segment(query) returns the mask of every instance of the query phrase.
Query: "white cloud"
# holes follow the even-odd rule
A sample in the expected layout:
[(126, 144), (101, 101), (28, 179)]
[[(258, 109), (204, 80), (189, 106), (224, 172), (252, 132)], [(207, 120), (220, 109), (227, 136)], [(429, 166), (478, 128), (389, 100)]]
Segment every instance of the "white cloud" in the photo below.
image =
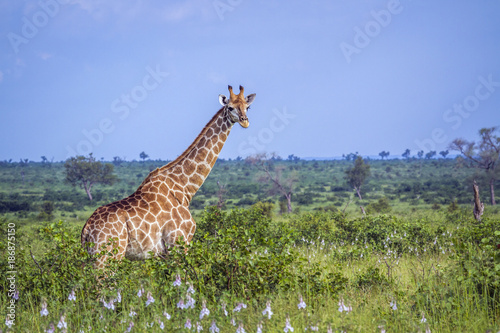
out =
[(45, 61), (53, 57), (53, 55), (49, 53), (45, 52), (39, 52), (38, 55), (41, 59)]
[(96, 19), (101, 19), (106, 18), (110, 15), (117, 15), (122, 19), (134, 20), (135, 19), (145, 17), (162, 21), (173, 22), (178, 22), (193, 17), (209, 18), (215, 16), (211, 0), (194, 0), (175, 2), (165, 2), (160, 5), (156, 2), (152, 3), (133, 0), (118, 1), (108, 0), (70, 0), (70, 3), (77, 5), (83, 10), (87, 12)]
[(216, 84), (225, 83), (227, 82), (227, 78), (225, 75), (214, 71), (210, 71), (207, 76), (210, 81)]

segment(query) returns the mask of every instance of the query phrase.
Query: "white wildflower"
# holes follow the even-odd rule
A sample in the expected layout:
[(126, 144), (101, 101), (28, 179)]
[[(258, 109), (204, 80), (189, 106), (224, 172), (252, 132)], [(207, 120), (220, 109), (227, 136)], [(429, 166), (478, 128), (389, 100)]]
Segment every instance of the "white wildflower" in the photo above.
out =
[(265, 310), (261, 313), (264, 315), (266, 315), (266, 312), (268, 316), (268, 320), (269, 318), (270, 320), (273, 313), (271, 309), (271, 301), (267, 301)]
[(192, 325), (190, 320), (189, 317), (186, 321), (186, 322), (184, 326), (185, 328), (190, 329), (191, 329)]
[(226, 316), (228, 316), (228, 313), (226, 309), (226, 304), (224, 301), (222, 304), (222, 308), (225, 315)]
[(150, 304), (155, 302), (155, 300), (152, 296), (151, 292), (149, 291), (148, 290), (147, 297), (146, 306), (149, 306)]
[(186, 296), (187, 301), (186, 301), (185, 305), (185, 309), (189, 308), (189, 307), (193, 309), (195, 306), (196, 301), (191, 297), (189, 293)]
[(352, 311), (352, 307), (351, 306), (347, 306), (344, 304), (344, 300), (341, 298), (338, 303), (339, 307), (338, 311), (341, 312), (346, 312), (348, 313)]
[(206, 307), (206, 301), (205, 299), (202, 303), (202, 309), (200, 313), (200, 319), (201, 321), (204, 316), (208, 316), (210, 313), (210, 312)]
[(284, 332), (286, 333), (290, 331), (291, 332), (295, 331), (293, 330), (295, 329), (291, 326), (290, 321), (290, 319), (288, 315), (287, 314), (285, 325)]
[(67, 327), (67, 323), (65, 321), (65, 315), (62, 315), (60, 318), (60, 320), (58, 324), (57, 323), (57, 327), (60, 329), (64, 329), (62, 328), (66, 329)]
[(114, 301), (118, 303), (121, 303), (122, 298), (121, 297), (121, 292), (119, 289), (117, 292), (117, 296)]
[(246, 333), (245, 329), (244, 328), (242, 323), (240, 323), (236, 331), (236, 333)]
[(303, 299), (302, 295), (299, 295), (299, 300), (298, 309), (301, 309), (306, 308), (306, 304)]
[(233, 310), (233, 312), (241, 312), (239, 311), (243, 308), (247, 308), (247, 305), (243, 303), (238, 303), (236, 307)]
[(210, 325), (209, 331), (212, 333), (217, 333), (221, 330), (217, 327), (215, 320), (212, 320), (211, 327)]
[(195, 292), (194, 288), (193, 288), (192, 284), (189, 283), (189, 287), (187, 291), (187, 293), (189, 293), (194, 294)]
[(41, 307), (42, 305), (42, 308), (40, 312), (40, 314), (43, 318), (43, 316), (48, 316), (49, 312), (48, 313), (47, 305), (46, 301), (43, 301)]
[(104, 307), (108, 309), (114, 310), (115, 309), (114, 302), (115, 300), (114, 299), (109, 301), (110, 302), (106, 302), (102, 297), (101, 302), (102, 302)]
[(44, 331), (47, 333), (54, 333), (55, 331), (55, 327), (53, 323), (50, 323), (49, 326), (50, 327), (46, 330)]
[(180, 275), (176, 275), (176, 279), (173, 283), (173, 286), (176, 287), (181, 286), (181, 284), (182, 284)]
[(68, 300), (72, 301), (76, 301), (75, 289), (72, 289), (70, 293), (69, 292)]

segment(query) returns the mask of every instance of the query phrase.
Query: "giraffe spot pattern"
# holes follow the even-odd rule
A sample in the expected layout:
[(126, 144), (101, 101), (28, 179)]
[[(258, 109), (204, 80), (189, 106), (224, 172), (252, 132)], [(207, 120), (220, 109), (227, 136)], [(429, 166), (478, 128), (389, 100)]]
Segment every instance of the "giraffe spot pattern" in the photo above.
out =
[[(164, 253), (168, 250), (165, 246), (173, 246), (181, 238), (188, 242), (192, 239), (196, 228), (196, 224), (189, 211), (189, 202), (200, 187), (210, 172), (228, 136), (233, 124), (223, 107), (206, 126), (202, 132), (189, 148), (176, 160), (151, 172), (142, 183), (135, 193), (126, 198), (98, 208), (89, 218), (82, 231), (82, 246), (91, 241), (95, 246), (89, 250), (92, 254), (111, 239), (116, 238), (119, 244), (117, 259), (125, 257), (135, 260), (146, 259), (151, 251), (154, 255)], [(102, 267), (106, 259), (101, 258), (97, 264)]]

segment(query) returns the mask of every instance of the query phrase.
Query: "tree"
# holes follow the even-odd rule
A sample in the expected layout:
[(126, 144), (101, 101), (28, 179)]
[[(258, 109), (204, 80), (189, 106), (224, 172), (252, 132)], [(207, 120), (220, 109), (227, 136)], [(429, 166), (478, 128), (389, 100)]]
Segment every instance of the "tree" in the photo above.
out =
[(93, 185), (98, 184), (111, 185), (117, 181), (116, 177), (113, 173), (114, 166), (109, 163), (103, 163), (96, 160), (90, 153), (89, 157), (81, 156), (72, 157), (65, 161), (65, 165), (66, 181), (74, 186), (79, 186), (85, 190), (88, 196), (90, 201), (92, 201), (91, 188), (92, 190)]
[(449, 154), (449, 150), (444, 150), (446, 151), (442, 151), (438, 153), (444, 158), (447, 158), (445, 157)]
[(427, 159), (431, 159), (436, 155), (436, 151), (429, 151), (429, 152), (425, 154), (425, 158)]
[(402, 155), (403, 158), (408, 159), (410, 158), (410, 149), (406, 149), (404, 153)]
[(40, 212), (38, 216), (39, 219), (42, 220), (52, 220), (54, 216), (53, 215), (54, 209), (55, 211), (55, 206), (53, 202), (51, 201), (44, 201), (41, 206), (40, 208)]
[(381, 159), (387, 158), (390, 154), (390, 152), (383, 151), (379, 153), (379, 156), (381, 156)]
[(119, 166), (120, 165), (124, 162), (125, 162), (125, 160), (118, 156), (114, 156), (116, 157), (113, 157), (113, 161), (112, 162), (115, 166)]
[(288, 213), (292, 213), (293, 209), (292, 208), (291, 201), (292, 195), (295, 189), (295, 185), (298, 181), (298, 177), (295, 171), (292, 172), (286, 177), (282, 174), (286, 167), (282, 166), (276, 166), (272, 165), (273, 158), (267, 158), (267, 154), (258, 154), (247, 158), (247, 162), (255, 166), (266, 174), (257, 179), (261, 182), (266, 183), (271, 182), (272, 187), (269, 194), (273, 195), (280, 194), (286, 199)]
[(343, 154), (342, 156), (345, 160), (349, 161), (353, 160), (354, 161), (358, 155), (358, 152), (355, 152), (355, 153)]
[(366, 164), (361, 156), (358, 156), (354, 162), (354, 167), (350, 168), (345, 171), (345, 178), (348, 184), (354, 188), (360, 200), (362, 200), (361, 193), (361, 187), (367, 178), (370, 174), (370, 165)]
[(497, 165), (499, 164), (500, 146), (500, 137), (495, 134), (498, 132), (498, 127), (493, 127), (489, 128), (483, 128), (479, 131), (480, 141), (476, 142), (470, 141), (460, 138), (453, 140), (448, 149), (458, 151), (475, 167), (484, 171), (489, 179), (490, 193), (490, 201), (491, 205), (495, 205), (494, 183), (499, 177)]
[(420, 151), (418, 151), (417, 154), (418, 158), (421, 159), (422, 159), (422, 158), (424, 155), (424, 151), (422, 150)]
[(144, 151), (140, 153), (140, 157), (143, 161), (144, 163), (145, 159), (147, 159), (149, 157), (148, 153), (147, 155)]

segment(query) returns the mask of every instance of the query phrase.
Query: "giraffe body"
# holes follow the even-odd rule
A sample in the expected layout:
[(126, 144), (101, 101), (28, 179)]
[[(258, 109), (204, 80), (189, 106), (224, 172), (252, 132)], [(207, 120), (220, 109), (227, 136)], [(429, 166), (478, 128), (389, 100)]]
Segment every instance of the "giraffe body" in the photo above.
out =
[[(83, 228), (81, 236), (82, 246), (87, 247), (89, 253), (94, 254), (112, 239), (117, 239), (118, 251), (114, 258), (119, 259), (125, 257), (132, 260), (146, 259), (151, 251), (155, 256), (164, 253), (181, 238), (189, 243), (194, 235), (196, 224), (189, 211), (189, 204), (194, 195), (203, 183), (213, 167), (233, 125), (237, 122), (245, 129), (249, 125), (246, 111), (254, 99), (255, 93), (244, 98), (242, 86), (239, 94), (235, 95), (229, 85), (230, 99), (220, 94), (219, 99), (223, 106), (208, 123), (190, 146), (175, 160), (166, 165), (151, 172), (133, 194), (123, 199), (98, 208), (90, 217)], [(107, 256), (102, 256), (97, 263), (97, 267), (103, 267)], [(93, 243), (92, 248), (86, 243)], [(107, 246), (108, 252), (112, 248)]]

